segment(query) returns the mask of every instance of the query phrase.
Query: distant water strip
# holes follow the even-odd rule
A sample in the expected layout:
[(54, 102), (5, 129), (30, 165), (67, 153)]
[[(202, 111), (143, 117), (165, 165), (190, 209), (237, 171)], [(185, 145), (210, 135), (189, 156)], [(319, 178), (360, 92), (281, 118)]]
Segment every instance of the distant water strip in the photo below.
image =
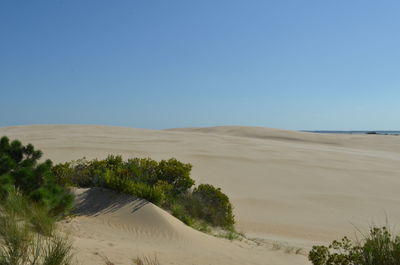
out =
[(317, 130), (313, 131), (307, 130), (301, 130), (304, 132), (318, 133), (337, 134), (367, 134), (386, 135), (400, 135), (400, 131), (392, 131), (380, 130), (362, 131), (343, 131), (325, 130)]

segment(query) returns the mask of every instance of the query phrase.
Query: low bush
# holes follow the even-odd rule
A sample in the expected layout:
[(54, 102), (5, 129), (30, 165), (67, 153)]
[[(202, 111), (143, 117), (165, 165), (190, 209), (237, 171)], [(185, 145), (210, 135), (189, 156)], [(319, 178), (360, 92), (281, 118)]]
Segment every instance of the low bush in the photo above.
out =
[(124, 161), (121, 156), (109, 156), (103, 160), (94, 160), (88, 161), (83, 159), (57, 165), (53, 167), (53, 172), (57, 177), (58, 183), (68, 185), (83, 187), (90, 187), (95, 186), (104, 187), (119, 192), (133, 195), (147, 200), (169, 211), (176, 217), (186, 224), (191, 225), (194, 223), (194, 219), (202, 220), (214, 226), (219, 226), (229, 229), (233, 229), (234, 221), (231, 204), (228, 197), (219, 189), (207, 184), (200, 185), (192, 190), (195, 182), (190, 175), (192, 165), (183, 163), (174, 158), (158, 162), (149, 158), (135, 158)]
[(57, 176), (58, 183), (61, 185), (84, 187), (102, 186), (104, 181), (104, 177), (108, 169), (109, 170), (115, 170), (118, 168), (116, 164), (119, 159), (114, 156), (110, 156), (105, 160), (96, 160), (87, 161), (85, 158), (55, 165), (52, 169), (53, 174)]
[(184, 193), (192, 187), (196, 183), (190, 176), (190, 172), (192, 168), (192, 164), (185, 164), (179, 161), (174, 158), (167, 160), (163, 160), (159, 162), (158, 166), (157, 175), (157, 181), (164, 181), (172, 185), (174, 194), (180, 194)]
[(161, 206), (165, 201), (166, 196), (161, 186), (156, 186), (158, 185), (151, 186), (146, 183), (138, 182), (135, 181), (131, 178), (123, 174), (122, 175), (109, 170), (105, 173), (104, 186), (105, 187), (115, 191), (132, 195), (145, 199), (157, 205)]
[(341, 241), (333, 241), (328, 247), (324, 246), (313, 246), (313, 247), (308, 256), (310, 261), (315, 265), (400, 265), (400, 236), (392, 236), (389, 230), (385, 227), (373, 227), (368, 234), (364, 236), (363, 240), (354, 243), (345, 236)]
[(188, 212), (184, 205), (176, 203), (170, 207), (171, 214), (182, 221), (184, 223), (190, 226), (192, 226), (194, 221), (193, 222), (193, 218)]
[(216, 188), (209, 184), (202, 184), (195, 188), (192, 194), (191, 207), (190, 205), (189, 210), (193, 216), (202, 219), (215, 226), (218, 226), (229, 229), (232, 229), (234, 224), (234, 217), (231, 203), (230, 202), (228, 196), (223, 193), (220, 188)]

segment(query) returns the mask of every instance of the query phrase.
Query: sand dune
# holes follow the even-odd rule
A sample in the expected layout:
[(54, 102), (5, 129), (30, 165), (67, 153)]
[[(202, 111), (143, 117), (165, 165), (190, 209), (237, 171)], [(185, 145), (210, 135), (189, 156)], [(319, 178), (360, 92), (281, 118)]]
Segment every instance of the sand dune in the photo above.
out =
[(75, 189), (77, 205), (76, 217), (63, 222), (63, 228), (71, 234), (74, 240), (78, 259), (85, 264), (102, 264), (104, 256), (117, 264), (132, 264), (133, 257), (145, 255), (156, 257), (164, 264), (280, 264), (306, 264), (304, 255), (286, 254), (282, 251), (272, 251), (269, 244), (257, 244), (251, 241), (232, 242), (210, 236), (192, 229), (156, 206), (144, 200), (125, 195), (117, 194), (103, 189), (93, 188), (91, 189)]
[[(398, 192), (400, 185), (400, 137), (376, 135), (350, 135), (318, 134), (239, 126), (161, 130), (152, 130), (97, 126), (63, 125), (0, 127), (0, 134), (32, 143), (44, 152), (46, 156), (57, 162), (80, 158), (102, 158), (111, 153), (129, 157), (136, 156), (163, 159), (173, 157), (193, 164), (193, 176), (197, 183), (211, 183), (222, 188), (231, 198), (234, 204), (238, 228), (251, 237), (261, 238), (268, 241), (275, 240), (306, 248), (316, 243), (329, 241), (346, 234), (352, 234), (355, 226), (366, 230), (372, 222), (383, 223), (387, 215), (392, 224), (400, 224), (400, 197)], [(88, 214), (70, 221), (78, 231), (89, 231), (87, 238), (78, 236), (77, 245), (83, 249), (87, 246), (89, 258), (93, 251), (116, 250), (109, 254), (118, 259), (125, 250), (133, 254), (160, 250), (162, 258), (170, 262), (179, 257), (176, 250), (189, 251), (187, 256), (176, 259), (176, 264), (240, 264), (235, 261), (251, 260), (244, 264), (301, 264), (307, 261), (304, 257), (271, 251), (265, 246), (260, 250), (254, 246), (239, 246), (226, 242), (221, 243), (225, 247), (219, 247), (221, 240), (209, 237), (195, 231), (182, 229), (158, 208), (151, 210), (147, 204), (131, 215), (149, 209), (149, 216), (158, 211), (155, 218), (166, 234), (159, 240), (153, 240), (152, 235), (160, 232), (151, 232), (153, 228), (138, 223), (142, 230), (137, 231), (133, 228), (123, 229), (125, 221), (120, 225), (115, 223), (120, 219), (134, 221), (125, 217), (118, 217), (120, 212), (129, 210), (123, 207), (114, 213)], [(108, 248), (105, 241), (114, 234), (126, 239), (120, 241), (113, 237), (121, 251)], [(208, 263), (201, 262), (205, 252), (189, 252), (200, 245), (207, 249), (212, 257)], [(197, 257), (193, 263), (183, 263), (187, 257)], [(129, 238), (140, 239), (132, 248)], [(238, 257), (230, 259), (229, 252), (238, 253)], [(153, 242), (170, 242), (157, 245)], [(235, 249), (246, 249), (243, 253)], [(220, 251), (214, 250), (215, 243)]]

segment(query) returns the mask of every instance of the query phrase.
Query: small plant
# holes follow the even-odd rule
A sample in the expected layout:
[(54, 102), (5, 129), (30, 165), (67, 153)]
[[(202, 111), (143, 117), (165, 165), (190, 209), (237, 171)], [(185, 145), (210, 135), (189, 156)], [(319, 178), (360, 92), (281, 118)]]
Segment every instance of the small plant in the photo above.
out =
[(116, 264), (112, 262), (108, 259), (109, 258), (105, 256), (101, 256), (101, 257), (103, 260), (105, 264), (106, 265), (114, 265)]
[(223, 238), (225, 238), (231, 241), (236, 240), (241, 240), (245, 237), (241, 234), (236, 232), (237, 231), (230, 230), (226, 230), (221, 232), (216, 236)]
[(212, 234), (212, 230), (210, 226), (210, 224), (209, 226), (206, 222), (199, 220), (197, 220), (193, 222), (191, 226), (192, 227), (195, 229), (204, 233)]
[(281, 250), (285, 252), (283, 253), (290, 254), (297, 254), (295, 255), (303, 254), (303, 249), (298, 247), (292, 246), (286, 243), (278, 242), (273, 242), (271, 248), (271, 249), (275, 251), (279, 251)]
[(273, 243), (272, 244), (272, 250), (281, 250), (283, 248), (283, 244), (275, 242)]
[(295, 254), (297, 255), (305, 253), (303, 252), (303, 248), (295, 248)]
[(135, 265), (160, 265), (160, 264), (156, 256), (152, 257), (142, 256), (144, 257), (136, 257), (133, 261)]
[(285, 246), (284, 251), (285, 253), (290, 254), (294, 253), (295, 254), (301, 254), (303, 249), (298, 247), (292, 246)]
[(312, 250), (309, 253), (309, 260), (315, 265), (400, 265), (400, 236), (392, 236), (389, 230), (385, 227), (374, 227), (370, 229), (369, 234), (365, 235), (362, 241), (354, 243), (345, 236), (341, 241), (333, 241), (328, 247), (324, 246), (313, 246)]

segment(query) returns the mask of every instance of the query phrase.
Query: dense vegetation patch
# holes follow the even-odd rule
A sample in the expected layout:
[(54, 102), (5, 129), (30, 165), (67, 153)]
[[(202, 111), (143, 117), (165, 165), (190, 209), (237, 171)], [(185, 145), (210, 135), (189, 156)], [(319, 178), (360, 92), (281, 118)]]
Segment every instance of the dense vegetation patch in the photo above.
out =
[(57, 180), (55, 176), (52, 172), (52, 163), (49, 159), (41, 163), (38, 162), (42, 155), (41, 151), (36, 149), (30, 144), (23, 146), (20, 141), (16, 140), (10, 142), (7, 137), (0, 138), (0, 197), (4, 199), (15, 188), (30, 199), (45, 207), (52, 215), (57, 215), (65, 213), (72, 205), (73, 198), (63, 187), (57, 184)]
[(315, 265), (400, 265), (400, 236), (392, 236), (389, 230), (385, 227), (373, 227), (368, 234), (364, 236), (363, 240), (354, 243), (345, 236), (341, 241), (333, 241), (328, 247), (324, 246), (314, 246), (309, 253), (309, 260)]
[(196, 220), (200, 220), (214, 226), (219, 226), (228, 229), (233, 229), (234, 221), (232, 206), (228, 198), (220, 189), (208, 184), (199, 185), (193, 189), (195, 182), (190, 176), (192, 165), (183, 163), (173, 158), (166, 160), (156, 161), (149, 158), (135, 158), (124, 161), (121, 156), (110, 155), (104, 160), (89, 160), (82, 159), (75, 161), (59, 164), (53, 167), (52, 171), (57, 177), (60, 184), (81, 187), (104, 187), (115, 191), (129, 194), (146, 199), (151, 202), (166, 209), (186, 224), (191, 225)]

